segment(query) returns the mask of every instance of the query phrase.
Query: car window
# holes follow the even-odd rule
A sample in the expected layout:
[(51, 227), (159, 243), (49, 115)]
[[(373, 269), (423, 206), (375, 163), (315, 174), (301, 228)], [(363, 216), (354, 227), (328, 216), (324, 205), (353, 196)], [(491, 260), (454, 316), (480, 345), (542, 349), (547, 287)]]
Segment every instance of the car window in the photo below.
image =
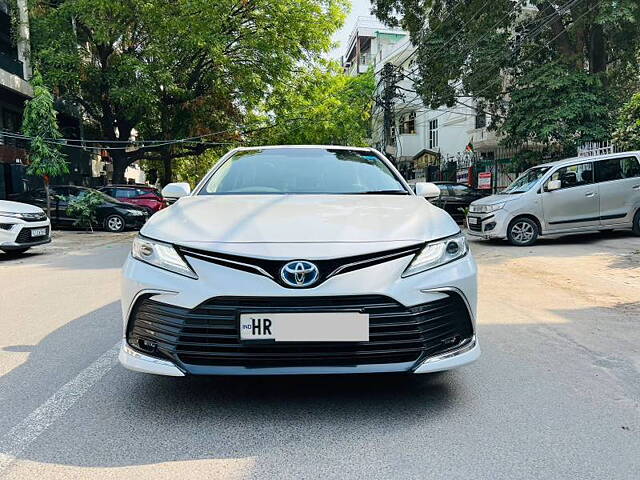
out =
[(115, 193), (113, 188), (104, 188), (100, 190), (100, 191), (108, 195), (113, 196), (114, 196), (114, 192)]
[(206, 184), (200, 191), (199, 195), (244, 194), (369, 194), (373, 193), (408, 194), (407, 190), (385, 162), (372, 153), (367, 151), (320, 148), (278, 148), (259, 150), (239, 151), (223, 163), (208, 180)]
[(638, 159), (634, 157), (625, 157), (621, 158), (609, 159), (596, 162), (596, 182), (603, 182), (627, 178), (631, 178), (640, 176), (640, 163), (638, 163)]
[(449, 187), (452, 191), (453, 195), (458, 196), (464, 196), (469, 195), (473, 193), (471, 189), (468, 187), (464, 185), (454, 184), (456, 185), (449, 185)]
[(590, 162), (580, 164), (567, 166), (559, 169), (553, 173), (549, 180), (561, 180), (561, 188), (570, 188), (589, 184), (593, 183), (593, 164)]

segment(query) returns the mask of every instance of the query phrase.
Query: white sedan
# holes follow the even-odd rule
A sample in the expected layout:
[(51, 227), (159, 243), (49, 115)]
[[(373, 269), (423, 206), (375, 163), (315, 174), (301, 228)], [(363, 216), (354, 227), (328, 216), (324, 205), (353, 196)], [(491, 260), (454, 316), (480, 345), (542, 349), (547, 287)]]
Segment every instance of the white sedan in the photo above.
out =
[(170, 375), (245, 375), (398, 372), (424, 373), (451, 369), (474, 361), (480, 354), (475, 327), (476, 305), (476, 266), (460, 228), (446, 212), (423, 200), (440, 195), (435, 184), (417, 184), (415, 194), (391, 163), (379, 152), (366, 148), (327, 146), (280, 146), (235, 149), (221, 159), (191, 194), (187, 184), (170, 184), (162, 191), (165, 198), (183, 196), (174, 205), (155, 214), (141, 230), (123, 270), (124, 339), (119, 359), (126, 368), (147, 373)]
[(26, 252), (31, 247), (48, 243), (51, 241), (50, 230), (51, 230), (50, 221), (42, 209), (32, 205), (16, 202), (0, 200), (0, 250), (9, 253), (17, 254)]

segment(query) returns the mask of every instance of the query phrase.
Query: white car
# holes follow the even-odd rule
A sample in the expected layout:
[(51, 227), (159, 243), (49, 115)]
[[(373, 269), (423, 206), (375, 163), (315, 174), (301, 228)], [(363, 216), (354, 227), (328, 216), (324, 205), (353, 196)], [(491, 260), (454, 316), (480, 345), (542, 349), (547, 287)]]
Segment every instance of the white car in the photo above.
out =
[(50, 221), (43, 210), (38, 207), (24, 203), (0, 200), (0, 250), (9, 253), (23, 253), (33, 246), (45, 244), (51, 242), (50, 231)]
[(165, 198), (181, 197), (174, 205), (155, 214), (143, 227), (123, 268), (122, 298), (124, 334), (119, 361), (130, 370), (172, 376), (222, 374), (303, 374), (442, 371), (470, 363), (481, 355), (475, 328), (476, 306), (476, 265), (460, 229), (447, 213), (423, 200), (440, 194), (435, 184), (417, 184), (417, 196), (388, 160), (373, 149), (329, 146), (282, 146), (234, 149), (223, 157), (191, 193), (187, 184), (170, 184), (162, 191)]

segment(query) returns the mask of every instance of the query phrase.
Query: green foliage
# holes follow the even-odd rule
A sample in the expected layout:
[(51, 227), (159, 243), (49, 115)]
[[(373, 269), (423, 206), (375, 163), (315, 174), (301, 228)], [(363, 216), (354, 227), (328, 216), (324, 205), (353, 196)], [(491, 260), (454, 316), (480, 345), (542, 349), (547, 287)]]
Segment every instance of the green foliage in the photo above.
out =
[(373, 0), (375, 14), (387, 23), (400, 25), (408, 30), (417, 46), (416, 90), (427, 105), (433, 108), (456, 105), (459, 97), (470, 96), (479, 99), (482, 109), (493, 114), (491, 127), (497, 131), (508, 145), (521, 146), (531, 141), (557, 147), (559, 151), (570, 152), (580, 143), (596, 139), (603, 140), (610, 137), (616, 102), (638, 82), (638, 52), (640, 48), (640, 4), (635, 0), (613, 0), (564, 2), (549, 0), (492, 0), (488, 9), (486, 0)]
[(354, 77), (346, 76), (336, 63), (329, 63), (322, 65), (314, 65), (302, 71), (288, 83), (278, 85), (267, 99), (262, 109), (270, 114), (263, 120), (265, 125), (274, 124), (277, 126), (260, 131), (250, 140), (255, 144), (332, 144), (361, 146), (368, 145), (370, 136), (370, 117), (375, 87), (373, 72)]
[(29, 152), (30, 164), (27, 170), (29, 174), (51, 178), (68, 173), (68, 166), (59, 146), (51, 141), (61, 137), (57, 122), (57, 113), (54, 107), (54, 100), (52, 94), (44, 84), (42, 77), (39, 72), (35, 72), (31, 82), (34, 89), (34, 97), (26, 102), (22, 130), (25, 135), (31, 137)]
[(621, 110), (614, 136), (615, 141), (623, 148), (629, 150), (640, 150), (640, 93), (635, 93), (629, 102), (625, 104)]
[[(344, 0), (140, 0), (115, 1), (110, 0), (32, 0), (32, 34), (34, 59), (62, 97), (82, 106), (88, 124), (87, 129), (108, 140), (127, 139), (135, 128), (143, 138), (180, 138), (226, 131), (245, 121), (246, 115), (262, 102), (267, 94), (283, 82), (287, 82), (298, 65), (328, 50), (331, 45), (331, 35), (343, 22), (348, 3)], [(148, 148), (128, 152), (113, 151), (114, 175), (121, 175), (127, 164), (140, 159), (169, 159), (200, 154), (212, 145), (201, 142), (182, 144), (160, 149)], [(227, 140), (230, 134), (221, 133), (207, 137), (209, 141)]]
[(104, 201), (103, 197), (97, 191), (89, 190), (79, 195), (66, 198), (68, 202), (67, 213), (71, 218), (74, 218), (74, 225), (85, 227), (89, 227), (93, 232), (93, 226), (97, 221), (97, 209)]

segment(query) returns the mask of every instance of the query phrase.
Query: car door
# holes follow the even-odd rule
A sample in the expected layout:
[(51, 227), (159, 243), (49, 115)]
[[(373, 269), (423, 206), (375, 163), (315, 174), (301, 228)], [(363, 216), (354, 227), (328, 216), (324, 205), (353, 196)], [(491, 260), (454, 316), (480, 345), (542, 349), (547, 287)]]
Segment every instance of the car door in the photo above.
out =
[[(549, 179), (545, 181), (541, 195), (545, 228), (546, 231), (587, 230), (597, 228), (600, 223), (598, 185), (593, 182), (593, 163), (589, 161), (562, 167), (553, 172)], [(547, 186), (550, 180), (561, 180), (561, 188), (553, 191), (548, 191)]]
[(77, 188), (71, 187), (56, 187), (57, 222), (64, 225), (71, 225), (74, 223), (75, 219), (69, 216), (67, 210), (69, 203), (70, 198), (77, 196), (78, 192)]
[(600, 204), (600, 218), (602, 225), (618, 225), (632, 222), (635, 211), (640, 203), (640, 162), (636, 156), (630, 155), (628, 156), (595, 161), (595, 178), (599, 188)]

